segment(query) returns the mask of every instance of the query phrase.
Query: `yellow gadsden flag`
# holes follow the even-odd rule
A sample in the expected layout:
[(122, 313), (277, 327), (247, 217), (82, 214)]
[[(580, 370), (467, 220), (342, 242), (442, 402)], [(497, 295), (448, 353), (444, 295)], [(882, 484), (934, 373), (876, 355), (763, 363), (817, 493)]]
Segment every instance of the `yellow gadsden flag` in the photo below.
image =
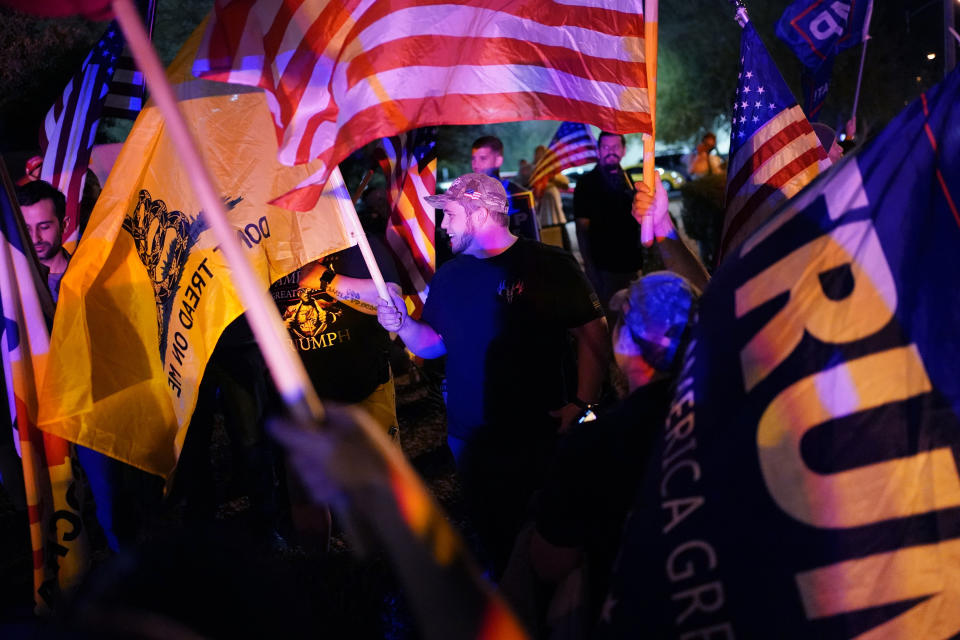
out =
[[(216, 237), (209, 227), (157, 107), (149, 104), (140, 115), (117, 160), (62, 282), (42, 393), (39, 428), (166, 478), (176, 465), (206, 363), (223, 329), (243, 311)], [(199, 27), (167, 71), (180, 105), (227, 205), (228, 217), (265, 287), (306, 263), (350, 245), (341, 214), (353, 206), (339, 175), (333, 175), (315, 209), (297, 214), (265, 204), (272, 198), (293, 188), (318, 168), (312, 165), (285, 167), (277, 163), (277, 137), (262, 90), (194, 79), (189, 71), (204, 26)]]

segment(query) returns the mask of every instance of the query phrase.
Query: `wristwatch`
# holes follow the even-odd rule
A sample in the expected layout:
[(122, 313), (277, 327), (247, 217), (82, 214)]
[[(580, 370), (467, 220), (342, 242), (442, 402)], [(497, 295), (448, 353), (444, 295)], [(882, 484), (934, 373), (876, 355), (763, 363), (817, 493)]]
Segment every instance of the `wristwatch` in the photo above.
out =
[(590, 422), (597, 419), (596, 411), (599, 405), (596, 403), (587, 403), (575, 395), (570, 402), (576, 406), (581, 410), (577, 418), (576, 423)]
[(577, 396), (574, 396), (570, 401), (570, 403), (575, 405), (581, 409), (586, 410), (594, 410), (598, 407), (598, 403), (589, 403), (581, 399)]

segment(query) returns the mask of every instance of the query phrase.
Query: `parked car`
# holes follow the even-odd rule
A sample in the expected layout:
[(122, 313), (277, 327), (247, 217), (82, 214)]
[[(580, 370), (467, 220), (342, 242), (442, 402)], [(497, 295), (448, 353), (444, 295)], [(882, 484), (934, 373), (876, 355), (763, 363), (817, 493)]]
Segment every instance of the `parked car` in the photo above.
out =
[(656, 156), (656, 165), (665, 169), (674, 171), (680, 174), (685, 180), (689, 180), (690, 178), (687, 168), (687, 162), (690, 154), (682, 153), (670, 153)]
[[(659, 164), (659, 159), (658, 157), (656, 168), (664, 187), (667, 192), (680, 188), (686, 183), (687, 179), (679, 172), (675, 170), (665, 168)], [(633, 181), (638, 182), (642, 181), (643, 177), (643, 168), (641, 164), (633, 167), (628, 168), (627, 171)]]

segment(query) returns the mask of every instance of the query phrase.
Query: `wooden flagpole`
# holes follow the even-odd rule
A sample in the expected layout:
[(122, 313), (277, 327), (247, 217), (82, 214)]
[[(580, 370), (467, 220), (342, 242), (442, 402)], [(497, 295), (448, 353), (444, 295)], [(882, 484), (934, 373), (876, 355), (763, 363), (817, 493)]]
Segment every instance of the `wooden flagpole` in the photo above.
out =
[(177, 105), (177, 101), (160, 61), (147, 35), (139, 13), (131, 0), (112, 0), (113, 10), (139, 69), (143, 73), (152, 98), (163, 115), (170, 134), (179, 151), (188, 176), (231, 270), (231, 278), (245, 308), (249, 322), (279, 391), (293, 419), (304, 424), (324, 417), (323, 407), (300, 360), (289, 346), (287, 334), (278, 312), (265, 287), (258, 280), (239, 243), (235, 229), (228, 223), (223, 203), (195, 142)]
[[(351, 232), (355, 237), (367, 268), (376, 287), (378, 294), (384, 301), (392, 302), (381, 272), (354, 207), (350, 207), (347, 217), (352, 228)], [(354, 204), (359, 200), (363, 192), (373, 175), (374, 169), (369, 169), (352, 198)]]
[[(651, 133), (643, 135), (643, 183), (652, 197), (656, 193), (656, 183), (659, 178), (655, 165), (656, 111), (658, 32), (658, 0), (644, 0), (644, 44), (647, 86), (651, 124)], [(652, 215), (644, 215), (641, 220), (641, 243), (645, 246), (651, 246), (655, 235)]]

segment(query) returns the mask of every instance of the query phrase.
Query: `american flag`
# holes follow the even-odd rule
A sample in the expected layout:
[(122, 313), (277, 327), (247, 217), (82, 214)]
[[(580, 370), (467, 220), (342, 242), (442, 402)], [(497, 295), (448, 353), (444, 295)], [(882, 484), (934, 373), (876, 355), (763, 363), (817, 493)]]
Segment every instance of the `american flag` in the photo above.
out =
[(41, 276), (32, 246), (12, 193), (13, 189), (5, 166), (0, 159), (0, 311), (4, 327), (0, 334), (0, 351), (10, 423), (22, 466), (33, 561), (34, 597), (38, 611), (52, 609), (62, 597), (61, 592), (79, 581), (88, 565), (88, 540), (75, 498), (83, 493), (75, 484), (69, 443), (62, 438), (40, 431), (37, 427), (39, 400), (38, 388), (46, 371), (49, 349), (48, 324), (53, 316), (53, 303), (45, 277)]
[[(143, 106), (145, 94), (145, 83), (143, 75), (137, 67), (128, 45), (123, 50), (115, 66), (115, 70), (109, 85), (109, 91), (104, 102), (101, 117), (110, 117), (131, 120), (135, 120)], [(144, 18), (148, 33), (152, 35), (156, 4), (154, 0), (150, 0), (146, 3), (136, 2)]]
[(93, 48), (58, 100), (47, 114), (40, 135), (40, 144), (43, 155), (41, 177), (66, 195), (66, 227), (63, 237), (66, 245), (71, 248), (78, 240), (77, 225), (80, 202), (91, 150), (104, 101), (108, 93), (108, 86), (124, 46), (124, 40), (116, 23), (111, 23), (106, 32)]
[(373, 140), (427, 125), (550, 119), (586, 122), (614, 132), (651, 132), (642, 6), (635, 0), (616, 0), (571, 2), (544, 0), (489, 0), (481, 4), (456, 1), (439, 4), (431, 0), (333, 2), (329, 0), (218, 0), (193, 70), (196, 77), (262, 87), (268, 92), (281, 145), (280, 162), (290, 165), (321, 157), (325, 165), (304, 188), (316, 194), (328, 174), (351, 150)]
[(821, 162), (826, 163), (826, 154), (811, 126), (770, 57), (752, 24), (748, 22), (743, 28), (738, 89), (733, 106), (730, 155), (725, 204), (726, 211), (720, 251), (721, 257), (759, 226), (779, 204), (789, 199), (821, 172)]
[(135, 120), (143, 105), (145, 90), (145, 82), (142, 74), (137, 68), (128, 48), (125, 48), (117, 63), (101, 113), (101, 117), (110, 117), (131, 120)]
[(531, 176), (530, 183), (535, 195), (539, 198), (551, 178), (565, 169), (598, 161), (596, 142), (585, 124), (572, 122), (564, 122), (560, 126), (548, 146), (545, 154), (535, 165)]
[(404, 292), (413, 304), (413, 316), (418, 319), (426, 299), (427, 287), (436, 269), (435, 234), (435, 209), (424, 206), (423, 197), (435, 194), (437, 158), (436, 151), (437, 127), (428, 127), (383, 139), (377, 151), (377, 158), (387, 178), (387, 196), (391, 209), (387, 233), (388, 246), (401, 266), (400, 275)]

